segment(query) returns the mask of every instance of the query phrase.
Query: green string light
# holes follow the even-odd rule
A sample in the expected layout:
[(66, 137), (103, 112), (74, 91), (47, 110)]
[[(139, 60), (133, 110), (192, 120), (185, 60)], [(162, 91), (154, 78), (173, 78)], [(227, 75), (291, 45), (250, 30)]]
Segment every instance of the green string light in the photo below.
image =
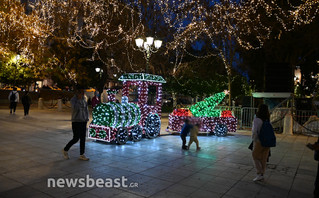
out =
[(225, 97), (225, 93), (223, 91), (212, 96), (207, 98), (203, 101), (199, 102), (194, 105), (193, 104), (190, 108), (190, 110), (195, 117), (219, 117), (220, 115), (220, 110), (214, 110), (215, 106), (219, 104), (224, 98)]

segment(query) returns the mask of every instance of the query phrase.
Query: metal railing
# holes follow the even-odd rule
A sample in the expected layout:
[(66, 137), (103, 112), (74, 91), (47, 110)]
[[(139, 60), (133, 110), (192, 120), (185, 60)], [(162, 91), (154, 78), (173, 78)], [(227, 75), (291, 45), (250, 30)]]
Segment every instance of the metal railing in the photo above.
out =
[(319, 121), (318, 114), (319, 112), (315, 111), (298, 110), (294, 112), (293, 116), (293, 120), (294, 124), (293, 129), (294, 133), (300, 134), (313, 135), (319, 135)]

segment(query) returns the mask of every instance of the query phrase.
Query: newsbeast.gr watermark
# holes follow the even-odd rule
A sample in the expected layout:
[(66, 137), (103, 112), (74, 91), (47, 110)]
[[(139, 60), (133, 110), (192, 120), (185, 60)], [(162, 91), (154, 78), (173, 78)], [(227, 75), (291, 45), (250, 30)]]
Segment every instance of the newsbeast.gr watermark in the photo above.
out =
[(91, 179), (89, 175), (85, 175), (87, 176), (83, 178), (48, 178), (47, 181), (47, 187), (50, 188), (55, 188), (55, 187), (59, 188), (63, 188), (67, 187), (68, 188), (77, 187), (82, 188), (86, 187), (89, 188), (93, 187), (104, 188), (117, 188), (121, 187), (128, 188), (134, 188), (138, 187), (138, 183), (134, 182), (132, 182), (128, 184), (128, 180), (124, 175), (120, 178), (104, 178), (106, 179), (98, 178), (96, 179), (92, 178)]

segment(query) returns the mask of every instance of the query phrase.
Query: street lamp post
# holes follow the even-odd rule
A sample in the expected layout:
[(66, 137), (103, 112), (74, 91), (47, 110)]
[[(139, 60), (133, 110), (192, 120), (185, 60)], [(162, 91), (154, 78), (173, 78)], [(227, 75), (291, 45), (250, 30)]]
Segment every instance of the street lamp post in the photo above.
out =
[(156, 53), (161, 46), (162, 45), (162, 41), (160, 40), (154, 40), (154, 38), (152, 37), (146, 37), (146, 41), (141, 38), (139, 38), (135, 39), (136, 47), (137, 45), (138, 49), (144, 53), (146, 60), (146, 73), (148, 73), (149, 65), (149, 60), (152, 53)]

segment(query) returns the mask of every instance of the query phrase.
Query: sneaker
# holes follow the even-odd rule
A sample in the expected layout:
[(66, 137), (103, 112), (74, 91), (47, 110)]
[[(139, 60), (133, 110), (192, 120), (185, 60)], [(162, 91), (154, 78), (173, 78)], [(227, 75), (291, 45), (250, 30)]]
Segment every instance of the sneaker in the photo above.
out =
[(62, 152), (65, 159), (69, 159), (68, 152), (67, 150), (66, 152), (63, 148), (62, 151)]
[(84, 155), (80, 155), (79, 159), (84, 161), (88, 161), (90, 159), (88, 158), (83, 154)]
[(254, 182), (259, 181), (265, 180), (264, 179), (263, 175), (258, 175), (253, 179)]

